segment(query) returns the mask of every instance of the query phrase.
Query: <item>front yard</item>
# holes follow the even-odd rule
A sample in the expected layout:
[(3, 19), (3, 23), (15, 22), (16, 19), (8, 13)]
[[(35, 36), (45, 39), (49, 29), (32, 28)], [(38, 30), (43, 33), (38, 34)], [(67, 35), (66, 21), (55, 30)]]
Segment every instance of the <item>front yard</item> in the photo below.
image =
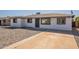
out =
[[(65, 31), (51, 30), (44, 30), (38, 29), (28, 28), (24, 29), (26, 28), (0, 28), (0, 48), (6, 48), (4, 47), (12, 48), (78, 48), (79, 46), (79, 33), (78, 35), (79, 31)], [(18, 43), (20, 44), (17, 44)], [(10, 44), (10, 47), (9, 46)]]
[[(78, 38), (79, 36), (75, 34), (77, 32), (74, 31), (67, 31), (53, 30), (43, 30), (45, 31), (41, 31), (39, 34), (32, 36), (31, 37), (18, 42), (11, 45), (7, 47), (4, 48), (10, 48), (23, 49), (36, 49), (34, 48), (38, 49), (40, 48), (43, 49), (77, 49), (79, 47), (78, 43), (79, 45), (79, 39)], [(76, 35), (76, 39), (75, 37)], [(40, 30), (39, 29), (39, 31), (40, 31)], [(77, 34), (78, 34), (79, 33), (77, 33)]]

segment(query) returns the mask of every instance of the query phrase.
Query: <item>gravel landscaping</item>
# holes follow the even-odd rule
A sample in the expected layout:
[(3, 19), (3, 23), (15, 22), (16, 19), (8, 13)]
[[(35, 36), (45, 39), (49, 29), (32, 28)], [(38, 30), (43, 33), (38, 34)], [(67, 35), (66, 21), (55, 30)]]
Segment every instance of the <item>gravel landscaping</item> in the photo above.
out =
[(29, 29), (25, 29), (17, 28), (18, 29), (10, 28), (0, 28), (0, 48), (2, 48), (11, 44), (15, 43), (16, 42), (24, 39), (32, 36), (39, 33), (41, 31), (37, 31)]

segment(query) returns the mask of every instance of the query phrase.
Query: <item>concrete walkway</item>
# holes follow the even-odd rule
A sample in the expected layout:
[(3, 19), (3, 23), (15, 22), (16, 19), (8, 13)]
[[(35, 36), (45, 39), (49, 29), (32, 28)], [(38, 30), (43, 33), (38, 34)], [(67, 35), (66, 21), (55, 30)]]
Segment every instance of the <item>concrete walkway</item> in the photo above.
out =
[(78, 48), (75, 40), (73, 35), (67, 34), (58, 33), (48, 32), (42, 32), (38, 34), (27, 39), (25, 39), (19, 42), (13, 44), (7, 47), (4, 48), (8, 48), (6, 49), (11, 48), (22, 49), (20, 48), (24, 49), (29, 48), (27, 49), (32, 49), (36, 48), (39, 49), (37, 48), (48, 49), (52, 49), (50, 48), (59, 49), (63, 48), (61, 49), (67, 48), (71, 48), (69, 49), (74, 48)]

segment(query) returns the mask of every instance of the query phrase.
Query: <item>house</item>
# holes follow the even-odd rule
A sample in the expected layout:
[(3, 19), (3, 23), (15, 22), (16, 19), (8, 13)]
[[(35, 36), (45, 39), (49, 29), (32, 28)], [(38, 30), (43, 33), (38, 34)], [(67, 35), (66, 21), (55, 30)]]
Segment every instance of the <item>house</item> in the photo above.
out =
[(47, 29), (51, 29), (64, 30), (72, 30), (72, 15), (70, 14), (34, 14), (36, 15), (32, 15), (21, 17), (23, 16), (19, 17), (13, 17), (12, 16), (10, 25), (13, 27), (27, 27), (38, 28)]

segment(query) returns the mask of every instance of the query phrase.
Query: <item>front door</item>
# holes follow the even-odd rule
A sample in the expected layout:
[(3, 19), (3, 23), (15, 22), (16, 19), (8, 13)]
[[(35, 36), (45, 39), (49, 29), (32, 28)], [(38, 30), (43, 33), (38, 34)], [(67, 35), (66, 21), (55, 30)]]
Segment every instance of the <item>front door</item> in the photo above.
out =
[(39, 18), (36, 18), (35, 21), (35, 27), (39, 28)]

